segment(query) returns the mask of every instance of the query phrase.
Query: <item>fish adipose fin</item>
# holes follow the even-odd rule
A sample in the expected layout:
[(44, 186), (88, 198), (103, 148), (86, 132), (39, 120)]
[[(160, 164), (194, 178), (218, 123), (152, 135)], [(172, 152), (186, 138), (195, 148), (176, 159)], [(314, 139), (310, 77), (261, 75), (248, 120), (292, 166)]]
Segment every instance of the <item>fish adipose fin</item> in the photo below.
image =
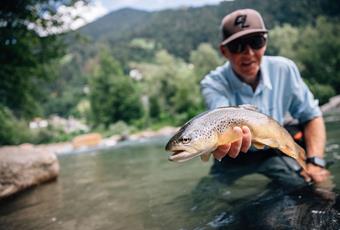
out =
[(212, 153), (205, 153), (200, 156), (202, 161), (206, 162), (209, 161), (211, 154)]

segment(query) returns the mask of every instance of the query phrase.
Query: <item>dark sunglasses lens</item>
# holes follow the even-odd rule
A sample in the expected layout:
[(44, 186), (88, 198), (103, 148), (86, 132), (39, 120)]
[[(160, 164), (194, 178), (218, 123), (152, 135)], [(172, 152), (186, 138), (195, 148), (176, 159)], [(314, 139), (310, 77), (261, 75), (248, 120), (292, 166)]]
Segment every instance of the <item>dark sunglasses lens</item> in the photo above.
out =
[(244, 51), (246, 46), (249, 45), (252, 49), (256, 49), (257, 50), (263, 47), (266, 43), (266, 39), (264, 36), (260, 35), (258, 36), (254, 36), (244, 39), (238, 39), (227, 44), (227, 47), (231, 53), (240, 53)]
[(234, 42), (229, 42), (231, 43), (227, 44), (227, 47), (231, 53), (240, 53), (244, 50), (244, 46), (243, 43), (242, 43), (238, 41), (232, 41)]
[(266, 43), (266, 38), (263, 36), (254, 36), (249, 39), (249, 44), (251, 48), (255, 49), (259, 49), (263, 47)]

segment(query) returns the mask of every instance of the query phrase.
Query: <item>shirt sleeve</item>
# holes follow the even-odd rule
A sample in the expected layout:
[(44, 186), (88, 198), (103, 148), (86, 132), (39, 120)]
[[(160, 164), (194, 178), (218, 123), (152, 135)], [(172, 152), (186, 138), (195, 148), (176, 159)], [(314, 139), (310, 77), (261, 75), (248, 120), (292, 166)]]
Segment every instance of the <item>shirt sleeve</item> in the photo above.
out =
[(322, 115), (321, 111), (318, 104), (318, 100), (316, 100), (311, 92), (307, 86), (302, 79), (298, 70), (295, 64), (292, 61), (289, 69), (289, 73), (291, 77), (292, 95), (292, 102), (289, 110), (291, 114), (294, 118), (298, 119), (300, 123), (306, 122), (314, 118)]
[(226, 93), (226, 89), (221, 82), (218, 81), (218, 79), (214, 79), (214, 76), (210, 75), (207, 75), (201, 82), (201, 93), (204, 99), (206, 106), (209, 110), (224, 106), (229, 106), (230, 102), (228, 98)]

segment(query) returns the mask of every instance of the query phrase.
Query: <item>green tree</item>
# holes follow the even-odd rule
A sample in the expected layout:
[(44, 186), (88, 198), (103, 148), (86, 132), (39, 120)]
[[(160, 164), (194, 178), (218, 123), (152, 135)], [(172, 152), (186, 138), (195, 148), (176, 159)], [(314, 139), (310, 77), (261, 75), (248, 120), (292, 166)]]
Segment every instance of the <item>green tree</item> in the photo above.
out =
[(63, 46), (60, 38), (56, 35), (49, 34), (42, 36), (42, 32), (46, 32), (52, 28), (50, 27), (59, 28), (64, 24), (58, 11), (58, 7), (62, 5), (73, 6), (79, 0), (21, 0), (15, 1), (5, 0), (0, 3), (0, 83), (0, 104), (5, 106), (12, 110), (16, 116), (23, 117), (31, 117), (39, 112), (39, 99), (42, 98), (40, 87), (41, 83), (52, 77), (54, 71), (51, 65), (51, 61), (61, 56), (63, 52)]
[(297, 57), (302, 64), (302, 75), (310, 81), (331, 85), (335, 89), (336, 93), (340, 93), (340, 75), (339, 71), (340, 63), (340, 39), (339, 41), (340, 33), (340, 29), (339, 20), (333, 21), (331, 19), (327, 19), (323, 17), (318, 17), (315, 27), (309, 25), (301, 30), (301, 35), (298, 42), (299, 46), (296, 47)]
[(337, 70), (340, 65), (340, 56), (338, 50), (340, 50), (340, 42), (338, 38), (340, 34), (340, 27), (337, 19), (327, 19), (324, 17), (318, 17), (315, 24), (302, 27), (296, 27), (286, 24), (274, 28), (269, 34), (269, 42), (268, 53), (272, 55), (281, 55), (292, 59), (298, 66), (302, 76), (314, 94), (320, 101), (321, 104), (327, 102), (329, 98), (340, 92), (340, 76)]
[(143, 74), (143, 93), (148, 99), (149, 110), (149, 115), (153, 122), (170, 123), (173, 125), (180, 125), (185, 121), (203, 110), (203, 105), (201, 96), (199, 90), (199, 85), (197, 82), (192, 64), (188, 64), (181, 59), (174, 57), (165, 50), (161, 50), (155, 54), (154, 61), (151, 63), (136, 63), (132, 64), (132, 67), (138, 69)]
[(190, 55), (190, 62), (193, 64), (196, 76), (197, 82), (197, 83), (207, 74), (218, 66), (222, 64), (223, 60), (218, 54), (215, 49), (214, 50), (210, 43), (203, 43), (198, 46), (197, 50), (192, 51)]
[[(276, 27), (269, 31), (268, 38), (268, 44), (267, 53), (270, 55), (278, 55), (286, 57), (294, 60), (297, 61), (296, 56), (296, 46), (298, 45), (299, 35), (299, 29), (289, 24), (284, 24), (281, 26), (276, 26)], [(302, 66), (299, 63), (298, 66)]]
[[(0, 146), (3, 145), (18, 144), (29, 141), (31, 136), (28, 128), (25, 122), (21, 120), (18, 120), (9, 109), (5, 107), (0, 105)], [(17, 131), (20, 130), (19, 132)]]
[(138, 87), (129, 76), (124, 76), (121, 68), (117, 61), (106, 52), (104, 50), (100, 55), (100, 59), (98, 67), (95, 71), (90, 80), (90, 99), (92, 114), (92, 120), (95, 126), (102, 124), (106, 127), (116, 122), (120, 121), (131, 122), (142, 117), (143, 115), (143, 108), (140, 100)]
[(305, 79), (305, 81), (308, 86), (314, 95), (319, 101), (319, 104), (323, 104), (328, 102), (330, 97), (335, 96), (336, 93), (334, 89), (331, 85), (319, 83), (312, 80), (312, 81), (307, 80), (309, 79)]

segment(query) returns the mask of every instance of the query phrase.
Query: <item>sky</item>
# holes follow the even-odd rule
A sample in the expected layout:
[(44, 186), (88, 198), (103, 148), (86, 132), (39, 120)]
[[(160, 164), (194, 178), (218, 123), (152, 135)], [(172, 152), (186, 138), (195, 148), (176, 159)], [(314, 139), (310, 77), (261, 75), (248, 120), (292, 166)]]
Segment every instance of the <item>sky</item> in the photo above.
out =
[(150, 11), (154, 11), (172, 8), (187, 7), (196, 7), (206, 5), (216, 5), (223, 0), (92, 0), (89, 6), (85, 6), (81, 4), (77, 4), (75, 8), (69, 8), (63, 7), (59, 10), (64, 13), (77, 14), (82, 18), (72, 22), (70, 26), (71, 29), (76, 29), (112, 11), (117, 10), (121, 8), (128, 7)]
[(222, 1), (220, 0), (95, 0), (101, 3), (104, 7), (108, 9), (113, 10), (125, 7), (132, 7), (134, 8), (147, 10), (151, 11), (164, 9), (181, 7), (182, 6), (201, 6), (209, 4), (217, 4)]

